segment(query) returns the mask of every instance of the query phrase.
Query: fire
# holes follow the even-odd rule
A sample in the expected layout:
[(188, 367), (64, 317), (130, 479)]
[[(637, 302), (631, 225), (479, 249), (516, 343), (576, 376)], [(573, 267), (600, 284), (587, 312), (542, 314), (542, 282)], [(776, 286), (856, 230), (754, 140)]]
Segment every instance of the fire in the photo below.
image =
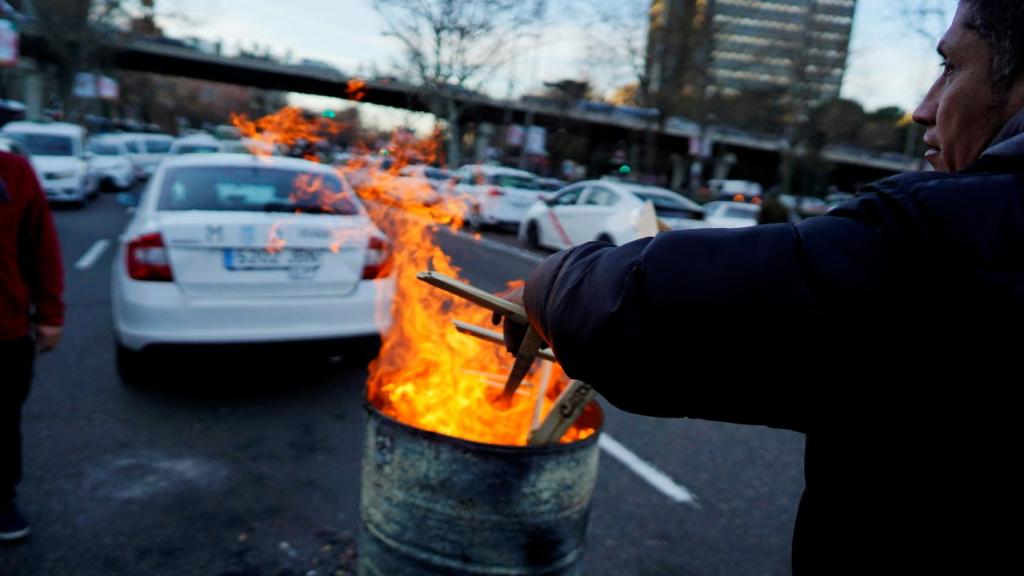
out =
[[(418, 139), (403, 131), (395, 134), (386, 149), (393, 161), (388, 170), (368, 155), (359, 155), (339, 171), (348, 176), (376, 226), (388, 237), (392, 247), (391, 272), (395, 281), (394, 301), (379, 303), (382, 307), (390, 304), (391, 327), (383, 336), (381, 352), (369, 366), (368, 399), (386, 415), (419, 428), (469, 440), (500, 445), (525, 445), (539, 403), (541, 417), (549, 412), (556, 396), (569, 382), (559, 368), (544, 369), (539, 360), (509, 406), (495, 405), (492, 400), (502, 387), (512, 365), (512, 357), (500, 347), (456, 332), (451, 321), (457, 319), (489, 327), (491, 312), (418, 281), (415, 274), (429, 269), (460, 279), (460, 271), (435, 240), (445, 227), (457, 232), (462, 226), (468, 199), (435, 192), (425, 180), (404, 175), (401, 169), (411, 162), (430, 163), (437, 159), (440, 137)], [(279, 118), (246, 123), (278, 137), (294, 137), (295, 126)], [(320, 183), (312, 180), (295, 184), (304, 201), (321, 196)], [(577, 441), (593, 434), (593, 428), (572, 428), (560, 441)], [(337, 201), (335, 194), (325, 194), (320, 202)], [(549, 381), (545, 395), (539, 396), (543, 381)], [(280, 113), (292, 119), (297, 117), (286, 109)]]
[[(251, 146), (249, 151), (255, 155), (270, 155), (275, 147), (283, 145), (290, 148), (300, 144), (313, 145), (322, 141), (330, 136), (339, 134), (346, 129), (345, 125), (332, 119), (320, 117), (308, 119), (301, 109), (294, 107), (285, 107), (279, 111), (253, 121), (243, 114), (232, 114), (231, 122), (241, 133), (243, 137), (253, 140), (257, 145)], [(306, 159), (318, 160), (310, 155), (306, 155)]]
[(352, 78), (346, 84), (346, 90), (348, 97), (354, 100), (359, 101), (363, 100), (366, 95), (366, 82), (358, 78)]

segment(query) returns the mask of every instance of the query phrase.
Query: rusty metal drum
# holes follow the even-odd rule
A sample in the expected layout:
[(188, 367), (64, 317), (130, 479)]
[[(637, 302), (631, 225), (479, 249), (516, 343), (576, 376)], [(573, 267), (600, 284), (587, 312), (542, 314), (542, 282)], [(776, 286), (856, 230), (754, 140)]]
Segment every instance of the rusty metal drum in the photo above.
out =
[(604, 416), (596, 403), (588, 406), (579, 423), (597, 431), (583, 441), (547, 446), (499, 446), (468, 441), (414, 428), (388, 417), (367, 402), (367, 422), (362, 467), (359, 572), (363, 576), (486, 575), (580, 575), (590, 505), (596, 481), (599, 456), (598, 439)]

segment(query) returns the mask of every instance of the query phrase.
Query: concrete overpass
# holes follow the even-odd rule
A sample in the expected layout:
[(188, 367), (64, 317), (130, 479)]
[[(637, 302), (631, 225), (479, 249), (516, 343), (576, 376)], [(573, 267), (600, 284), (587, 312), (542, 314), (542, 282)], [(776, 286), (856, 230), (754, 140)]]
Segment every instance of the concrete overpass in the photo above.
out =
[[(348, 83), (351, 78), (339, 73), (245, 57), (230, 57), (148, 40), (112, 36), (105, 40), (113, 66), (122, 69), (237, 84), (266, 89), (349, 99)], [(463, 109), (463, 121), (474, 123), (486, 122), (499, 125), (509, 122), (559, 128), (604, 141), (639, 142), (653, 128), (648, 120), (530, 102), (498, 100), (470, 92), (456, 92), (453, 96)], [(367, 79), (362, 101), (387, 106), (418, 111), (428, 111), (419, 87), (400, 81)], [(776, 156), (785, 148), (782, 140), (723, 127), (709, 129), (707, 135), (718, 150), (724, 147), (738, 155), (766, 153)], [(863, 168), (870, 172), (896, 172), (915, 169), (914, 163), (902, 158), (876, 156), (862, 151), (830, 147), (823, 151), (824, 160), (853, 168)], [(685, 155), (691, 139), (698, 135), (697, 125), (685, 122), (670, 123), (662, 130), (658, 130), (659, 149)], [(25, 55), (46, 61), (47, 48), (43, 37), (27, 32), (22, 36), (22, 50)]]

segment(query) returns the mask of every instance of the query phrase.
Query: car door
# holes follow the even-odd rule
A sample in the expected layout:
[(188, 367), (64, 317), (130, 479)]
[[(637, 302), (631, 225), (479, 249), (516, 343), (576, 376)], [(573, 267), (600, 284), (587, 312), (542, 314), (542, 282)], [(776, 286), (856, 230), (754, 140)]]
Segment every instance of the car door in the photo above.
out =
[(572, 247), (574, 243), (571, 235), (568, 231), (575, 219), (579, 201), (586, 188), (586, 184), (578, 184), (565, 189), (549, 201), (548, 219), (540, 223), (541, 244), (562, 249)]
[(575, 215), (567, 226), (567, 232), (575, 245), (594, 240), (606, 236), (612, 238), (608, 223), (616, 214), (616, 205), (620, 203), (621, 198), (618, 193), (607, 186), (595, 183), (590, 185), (575, 208)]

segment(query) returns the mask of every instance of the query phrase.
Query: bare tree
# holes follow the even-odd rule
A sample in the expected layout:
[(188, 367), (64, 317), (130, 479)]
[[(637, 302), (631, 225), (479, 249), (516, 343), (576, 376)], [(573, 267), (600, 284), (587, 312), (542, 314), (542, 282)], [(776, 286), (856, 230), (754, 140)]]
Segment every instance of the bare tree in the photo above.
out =
[(524, 31), (543, 20), (547, 0), (374, 0), (373, 6), (388, 24), (388, 34), (398, 40), (405, 50), (404, 73), (421, 87), (421, 94), (431, 112), (448, 123), (448, 163), (457, 166), (461, 155), (461, 137), (459, 123), (463, 108), (458, 97), (480, 90), (483, 84), (506, 63), (520, 45)]
[(907, 0), (895, 3), (899, 8), (898, 14), (911, 30), (931, 43), (936, 44), (949, 22), (957, 4), (957, 0)]

